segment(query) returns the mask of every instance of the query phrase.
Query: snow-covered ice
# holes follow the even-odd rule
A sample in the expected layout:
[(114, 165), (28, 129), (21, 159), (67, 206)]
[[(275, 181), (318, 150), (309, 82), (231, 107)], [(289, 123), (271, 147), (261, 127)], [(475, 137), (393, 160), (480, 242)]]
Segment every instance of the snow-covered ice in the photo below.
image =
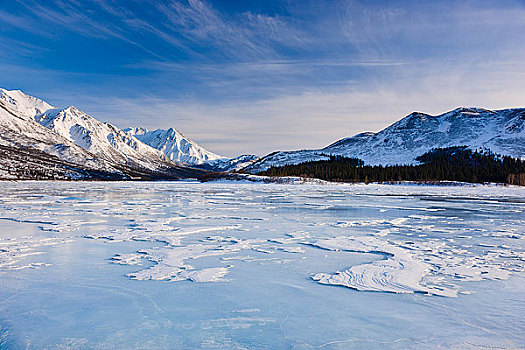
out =
[(0, 348), (174, 348), (265, 349), (430, 348), (525, 348), (525, 233), (525, 189), (520, 187), (476, 186), (359, 185), (316, 183), (272, 184), (268, 183), (126, 182), (0, 182)]

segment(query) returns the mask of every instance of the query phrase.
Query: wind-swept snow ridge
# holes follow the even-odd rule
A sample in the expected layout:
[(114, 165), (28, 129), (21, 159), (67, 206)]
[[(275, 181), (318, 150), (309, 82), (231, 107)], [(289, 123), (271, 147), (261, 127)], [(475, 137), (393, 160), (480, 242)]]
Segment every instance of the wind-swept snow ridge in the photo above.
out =
[(126, 128), (125, 131), (133, 135), (138, 139), (148, 145), (160, 151), (173, 161), (188, 164), (202, 164), (206, 162), (226, 158), (211, 152), (186, 137), (176, 129), (170, 128), (167, 130), (159, 129), (151, 131), (141, 127)]
[(456, 297), (459, 287), (450, 282), (443, 283), (447, 277), (464, 281), (479, 281), (483, 279), (507, 279), (511, 273), (502, 265), (492, 263), (493, 257), (489, 254), (482, 256), (468, 256), (464, 250), (449, 246), (442, 241), (432, 240), (425, 242), (395, 242), (370, 236), (354, 237), (348, 237), (344, 236), (316, 241), (313, 246), (329, 250), (339, 250), (362, 253), (373, 253), (382, 255), (383, 259), (368, 264), (356, 265), (333, 274), (321, 273), (316, 274), (311, 277), (322, 284), (339, 285), (362, 291), (371, 291), (401, 293), (412, 293), (417, 292), (450, 297)]
[(0, 269), (11, 269), (16, 270), (29, 268), (36, 269), (47, 265), (49, 264), (39, 262), (35, 263), (24, 263), (23, 260), (29, 256), (42, 254), (38, 250), (42, 247), (53, 245), (58, 245), (70, 242), (72, 241), (66, 238), (50, 237), (44, 237), (25, 236), (8, 239), (0, 239)]
[(271, 167), (325, 159), (330, 155), (336, 155), (359, 158), (369, 165), (378, 165), (413, 164), (417, 163), (416, 158), (434, 148), (443, 148), (457, 146), (466, 146), (473, 150), (478, 149), (490, 150), (495, 153), (520, 158), (525, 158), (525, 108), (494, 110), (489, 110), (478, 108), (458, 108), (452, 111), (436, 116), (415, 112), (402, 119), (377, 133), (366, 132), (340, 140), (322, 149), (271, 153), (244, 169), (249, 172), (256, 173), (266, 170)]

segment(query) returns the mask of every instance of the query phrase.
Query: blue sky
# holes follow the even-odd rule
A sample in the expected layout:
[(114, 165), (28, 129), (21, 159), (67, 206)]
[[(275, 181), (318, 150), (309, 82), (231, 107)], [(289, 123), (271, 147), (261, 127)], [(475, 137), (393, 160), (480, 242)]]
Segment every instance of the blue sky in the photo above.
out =
[(150, 128), (174, 127), (212, 151), (231, 156), (246, 153), (264, 154), (276, 150), (322, 147), (338, 139), (364, 131), (377, 131), (414, 110), (436, 114), (461, 106), (476, 106), (490, 108), (525, 106), (525, 1), (508, 0), (488, 1), (356, 1), (352, 0), (282, 1), (231, 1), (49, 0), (0, 0), (0, 86), (9, 89), (20, 89), (60, 107), (74, 105), (97, 118), (122, 127), (141, 125)]

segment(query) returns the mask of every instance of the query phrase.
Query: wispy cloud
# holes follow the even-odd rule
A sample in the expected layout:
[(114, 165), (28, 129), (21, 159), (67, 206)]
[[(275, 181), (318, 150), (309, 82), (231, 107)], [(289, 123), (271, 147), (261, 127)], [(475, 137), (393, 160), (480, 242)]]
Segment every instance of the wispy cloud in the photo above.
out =
[(265, 57), (271, 57), (276, 55), (275, 42), (289, 46), (304, 41), (299, 30), (284, 19), (278, 16), (271, 16), (259, 13), (245, 12), (234, 15), (223, 15), (206, 2), (198, 0), (189, 0), (186, 4), (176, 1), (170, 1), (158, 4), (159, 12), (165, 15), (169, 23), (167, 27), (195, 43), (202, 45), (209, 45), (222, 51), (218, 53), (230, 58), (243, 59)]
[[(12, 26), (46, 38), (59, 37), (63, 35), (62, 30), (88, 37), (108, 40), (113, 39), (121, 40), (141, 49), (151, 55), (158, 58), (164, 58), (132, 38), (133, 36), (117, 23), (111, 21), (98, 19), (90, 13), (84, 10), (87, 2), (80, 2), (72, 0), (55, 0), (44, 3), (29, 0), (27, 1), (17, 1), (23, 9), (22, 14), (16, 16), (0, 10), (0, 21), (8, 24)], [(97, 4), (105, 4), (105, 1), (95, 0)], [(103, 8), (108, 9), (105, 5)]]
[[(237, 60), (260, 58), (278, 57), (276, 45), (293, 46), (306, 40), (299, 30), (283, 17), (250, 12), (227, 15), (221, 13), (208, 3), (200, 0), (178, 1), (151, 1), (130, 11), (124, 5), (105, 0), (70, 1), (62, 0), (52, 0), (45, 2), (27, 0), (18, 2), (23, 9), (18, 16), (0, 10), (0, 22), (43, 37), (61, 36), (61, 32), (52, 28), (60, 28), (83, 36), (109, 40), (114, 39), (123, 41), (133, 45), (158, 58), (169, 60), (173, 52), (168, 48), (162, 54), (158, 48), (148, 46), (147, 35), (152, 35), (179, 50), (184, 50), (193, 58), (206, 58), (206, 55)], [(145, 18), (142, 7), (147, 7), (151, 14)]]
[(413, 111), (419, 111), (432, 114), (439, 114), (460, 106), (479, 106), (496, 109), (522, 106), (522, 97), (525, 90), (525, 63), (515, 63), (509, 71), (509, 66), (480, 64), (475, 70), (453, 64), (444, 69), (426, 66), (398, 72), (399, 80), (395, 83), (378, 81), (374, 84), (341, 86), (336, 89), (311, 89), (302, 93), (245, 101), (220, 101), (205, 104), (199, 99), (192, 98), (178, 99), (166, 99), (148, 94), (132, 99), (107, 99), (100, 110), (93, 110), (94, 113), (108, 115), (120, 126), (139, 125), (154, 128), (176, 127), (186, 134), (209, 148), (230, 156), (245, 152), (265, 154), (275, 150), (284, 150), (322, 147), (338, 139), (366, 131), (378, 131)]
[[(525, 4), (518, 0), (420, 1), (412, 0), (400, 2), (347, 0), (321, 1), (278, 1), (230, 3), (210, 0), (131, 0), (123, 2), (110, 0), (13, 0), (0, 10), (0, 75), (5, 83), (34, 92), (56, 104), (75, 104), (98, 117), (122, 126), (141, 124), (147, 127), (175, 127), (216, 151), (231, 155), (241, 152), (265, 153), (272, 150), (322, 146), (339, 138), (367, 130), (378, 130), (414, 109), (437, 114), (462, 104), (492, 108), (522, 105), (525, 92), (525, 46)], [(20, 76), (32, 76), (32, 80), (21, 82)]]

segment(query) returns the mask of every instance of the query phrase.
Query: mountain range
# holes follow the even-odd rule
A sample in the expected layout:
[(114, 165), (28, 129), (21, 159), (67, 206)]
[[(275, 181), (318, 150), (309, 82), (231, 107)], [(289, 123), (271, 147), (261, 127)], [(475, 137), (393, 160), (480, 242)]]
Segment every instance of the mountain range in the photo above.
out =
[(417, 164), (416, 158), (434, 148), (465, 146), (476, 150), (481, 149), (525, 159), (525, 108), (492, 110), (476, 108), (461, 108), (436, 116), (415, 112), (384, 129), (376, 133), (368, 132), (342, 139), (321, 149), (292, 151), (277, 151), (261, 158), (254, 155), (243, 155), (233, 158), (224, 157), (209, 151), (186, 137), (175, 128), (151, 130), (141, 127), (121, 129), (111, 124), (102, 122), (72, 106), (62, 109), (54, 107), (42, 100), (17, 90), (0, 90), (0, 179), (159, 179), (198, 178), (210, 171), (226, 172), (239, 170), (254, 174), (278, 166), (326, 159), (334, 155), (358, 158), (371, 165)]
[(328, 159), (330, 155), (358, 158), (368, 165), (409, 165), (418, 163), (416, 158), (435, 148), (444, 148), (458, 146), (466, 146), (473, 150), (488, 150), (501, 155), (506, 155), (518, 158), (525, 158), (525, 108), (494, 110), (490, 110), (478, 108), (458, 108), (449, 112), (435, 116), (418, 112), (414, 112), (377, 133), (369, 132), (358, 134), (352, 137), (342, 139), (321, 149), (311, 150), (287, 151), (275, 152), (263, 157), (243, 170), (255, 174), (266, 170), (272, 167)]
[[(111, 124), (101, 122), (72, 106), (63, 109), (55, 108), (46, 102), (17, 90), (0, 89), (0, 177), (5, 178), (80, 179), (106, 179), (161, 178), (171, 179), (193, 177), (199, 177), (206, 171), (192, 167), (195, 163), (178, 161), (182, 156), (172, 160), (170, 156), (177, 152), (173, 146), (170, 150), (171, 154), (165, 154), (162, 149), (157, 149), (143, 142), (131, 132), (122, 130)], [(191, 147), (179, 150), (181, 154), (187, 151), (209, 155), (213, 155), (190, 141)], [(214, 159), (222, 158), (217, 155)]]
[(158, 129), (153, 131), (140, 127), (128, 128), (124, 130), (146, 144), (160, 151), (164, 154), (171, 160), (178, 163), (195, 164), (199, 165), (203, 163), (220, 159), (226, 159), (226, 157), (218, 155), (207, 150), (185, 136), (176, 129), (170, 128), (168, 130)]

